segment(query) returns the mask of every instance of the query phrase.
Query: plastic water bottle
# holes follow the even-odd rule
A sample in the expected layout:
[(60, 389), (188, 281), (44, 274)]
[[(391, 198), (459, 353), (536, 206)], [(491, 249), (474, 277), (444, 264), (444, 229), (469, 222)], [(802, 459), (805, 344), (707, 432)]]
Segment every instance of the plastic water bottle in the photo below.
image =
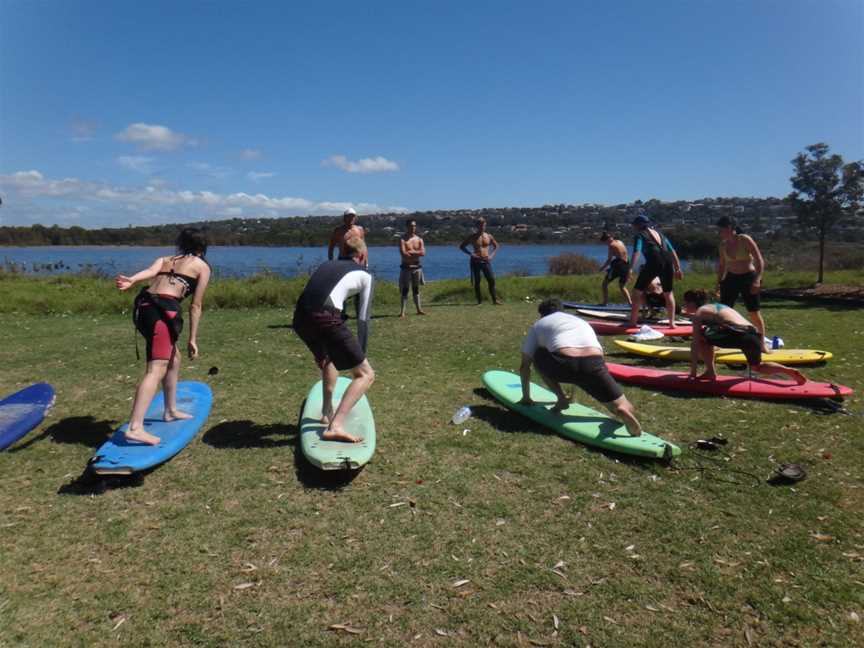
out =
[(472, 413), (470, 407), (466, 405), (458, 409), (454, 414), (451, 420), (453, 424), (457, 425), (460, 424), (466, 420), (471, 417)]

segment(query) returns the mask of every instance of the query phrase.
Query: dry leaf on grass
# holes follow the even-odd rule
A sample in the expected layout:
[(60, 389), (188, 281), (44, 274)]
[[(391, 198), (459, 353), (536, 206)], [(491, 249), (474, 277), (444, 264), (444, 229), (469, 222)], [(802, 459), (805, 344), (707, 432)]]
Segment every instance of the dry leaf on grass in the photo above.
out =
[(460, 587), (470, 582), (470, 580), (468, 579), (462, 579), (456, 581), (452, 583), (451, 587), (456, 588)]
[(813, 539), (819, 542), (831, 542), (834, 540), (833, 536), (816, 532), (815, 532), (810, 535)]
[(440, 636), (446, 637), (449, 636), (447, 632), (446, 631), (442, 629), (436, 628), (434, 632)]
[(557, 630), (559, 629), (560, 622), (557, 616), (558, 615), (553, 614), (553, 625), (556, 631)]
[(242, 590), (250, 588), (255, 586), (255, 582), (245, 582), (247, 583), (242, 583), (234, 586), (233, 589), (236, 590)]
[(120, 616), (116, 623), (112, 629), (112, 632), (117, 630), (126, 620), (126, 616)]
[(331, 630), (338, 631), (342, 631), (347, 633), (356, 635), (362, 633), (363, 629), (353, 627), (347, 624), (334, 624), (328, 627)]

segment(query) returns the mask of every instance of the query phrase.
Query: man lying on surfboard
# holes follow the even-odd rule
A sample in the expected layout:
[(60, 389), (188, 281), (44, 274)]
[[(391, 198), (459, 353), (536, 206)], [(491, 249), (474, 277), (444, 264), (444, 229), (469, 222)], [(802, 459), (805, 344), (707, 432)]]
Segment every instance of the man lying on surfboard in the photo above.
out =
[(603, 356), (603, 349), (590, 325), (577, 316), (562, 312), (562, 303), (556, 299), (547, 299), (537, 307), (541, 318), (530, 328), (522, 346), (522, 357), (520, 372), (523, 405), (531, 405), (530, 390), (532, 364), (535, 364), (544, 381), (555, 394), (558, 400), (552, 411), (561, 412), (571, 403), (562, 390), (560, 383), (574, 384), (580, 387), (621, 419), (631, 436), (640, 436), (642, 428), (635, 416), (633, 407), (607, 369)]
[[(341, 253), (349, 258), (322, 263), (312, 275), (297, 302), (293, 319), (293, 329), (313, 354), (322, 375), (323, 388), (322, 423), (329, 425), (322, 435), (322, 439), (358, 443), (364, 440), (348, 433), (344, 429), (345, 418), (352, 408), (371, 386), (375, 375), (365, 355), (373, 277), (361, 267), (366, 257), (366, 245), (360, 237), (351, 237), (344, 242)], [(346, 299), (358, 294), (358, 327), (359, 341), (345, 324), (342, 313)], [(352, 381), (345, 391), (335, 412), (332, 405), (333, 395), (340, 371), (351, 370)]]
[[(801, 372), (778, 363), (762, 361), (763, 345), (763, 337), (755, 327), (734, 309), (719, 303), (707, 304), (706, 290), (688, 290), (684, 295), (684, 313), (691, 316), (693, 328), (691, 347), (691, 357), (690, 378), (712, 380), (716, 378), (716, 373), (714, 352), (716, 347), (728, 347), (740, 349), (744, 354), (750, 369), (762, 374), (782, 374), (788, 376), (801, 385), (808, 381)], [(700, 357), (706, 365), (706, 371), (697, 377), (697, 368)]]

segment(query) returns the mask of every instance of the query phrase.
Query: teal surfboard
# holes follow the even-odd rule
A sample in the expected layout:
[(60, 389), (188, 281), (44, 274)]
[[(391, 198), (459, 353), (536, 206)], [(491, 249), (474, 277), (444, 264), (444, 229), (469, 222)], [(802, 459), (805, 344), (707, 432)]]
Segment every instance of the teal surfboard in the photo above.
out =
[(574, 402), (561, 413), (552, 412), (552, 406), (558, 401), (552, 392), (536, 384), (531, 383), (530, 392), (534, 404), (530, 406), (519, 405), (522, 395), (520, 377), (512, 372), (493, 370), (483, 374), (483, 382), (495, 398), (507, 407), (545, 426), (570, 439), (589, 445), (625, 454), (649, 458), (665, 458), (678, 456), (681, 452), (679, 447), (644, 431), (638, 438), (630, 436), (624, 425), (606, 415)]
[(119, 427), (110, 439), (99, 448), (91, 461), (90, 468), (95, 474), (108, 475), (117, 474), (126, 475), (150, 469), (170, 459), (188, 445), (207, 420), (212, 404), (212, 392), (208, 385), (200, 382), (182, 381), (177, 385), (177, 402), (179, 409), (192, 415), (193, 419), (163, 422), (164, 402), (163, 392), (159, 392), (153, 400), (145, 415), (144, 426), (146, 431), (159, 437), (161, 441), (157, 446), (127, 441), (124, 435), (128, 422)]
[[(348, 433), (363, 438), (361, 443), (351, 443), (325, 440), (320, 437), (327, 427), (320, 422), (322, 411), (323, 389), (322, 382), (318, 381), (312, 388), (307, 396), (300, 420), (301, 448), (304, 455), (311, 464), (323, 470), (356, 470), (363, 467), (373, 456), (376, 445), (376, 432), (371, 408), (365, 395), (361, 397), (346, 417), (345, 428)], [(333, 398), (334, 411), (338, 406), (342, 395), (350, 383), (348, 378), (339, 376)]]

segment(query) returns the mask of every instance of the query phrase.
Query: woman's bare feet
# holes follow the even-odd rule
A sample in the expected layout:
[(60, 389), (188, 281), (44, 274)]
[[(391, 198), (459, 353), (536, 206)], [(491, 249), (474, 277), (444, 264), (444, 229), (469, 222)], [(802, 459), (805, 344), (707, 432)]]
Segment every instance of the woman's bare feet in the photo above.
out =
[(322, 410), (322, 415), (320, 421), (322, 424), (329, 425), (333, 417), (333, 411), (331, 407), (329, 410)]
[(358, 437), (347, 433), (340, 427), (335, 427), (331, 425), (322, 434), (322, 439), (334, 441), (342, 441), (352, 443), (359, 443), (363, 441), (363, 437)]
[(124, 432), (124, 436), (127, 441), (131, 441), (148, 445), (157, 445), (161, 442), (160, 438), (147, 432), (142, 428), (129, 428)]
[(428, 314), (426, 312), (422, 310), (418, 310), (417, 313), (417, 315), (424, 315)]
[(713, 373), (706, 371), (696, 377), (697, 380), (715, 380), (716, 378), (716, 373)]
[(188, 420), (194, 418), (194, 416), (185, 412), (178, 410), (170, 410), (172, 411), (165, 410), (163, 417), (164, 422), (170, 422), (178, 420)]

